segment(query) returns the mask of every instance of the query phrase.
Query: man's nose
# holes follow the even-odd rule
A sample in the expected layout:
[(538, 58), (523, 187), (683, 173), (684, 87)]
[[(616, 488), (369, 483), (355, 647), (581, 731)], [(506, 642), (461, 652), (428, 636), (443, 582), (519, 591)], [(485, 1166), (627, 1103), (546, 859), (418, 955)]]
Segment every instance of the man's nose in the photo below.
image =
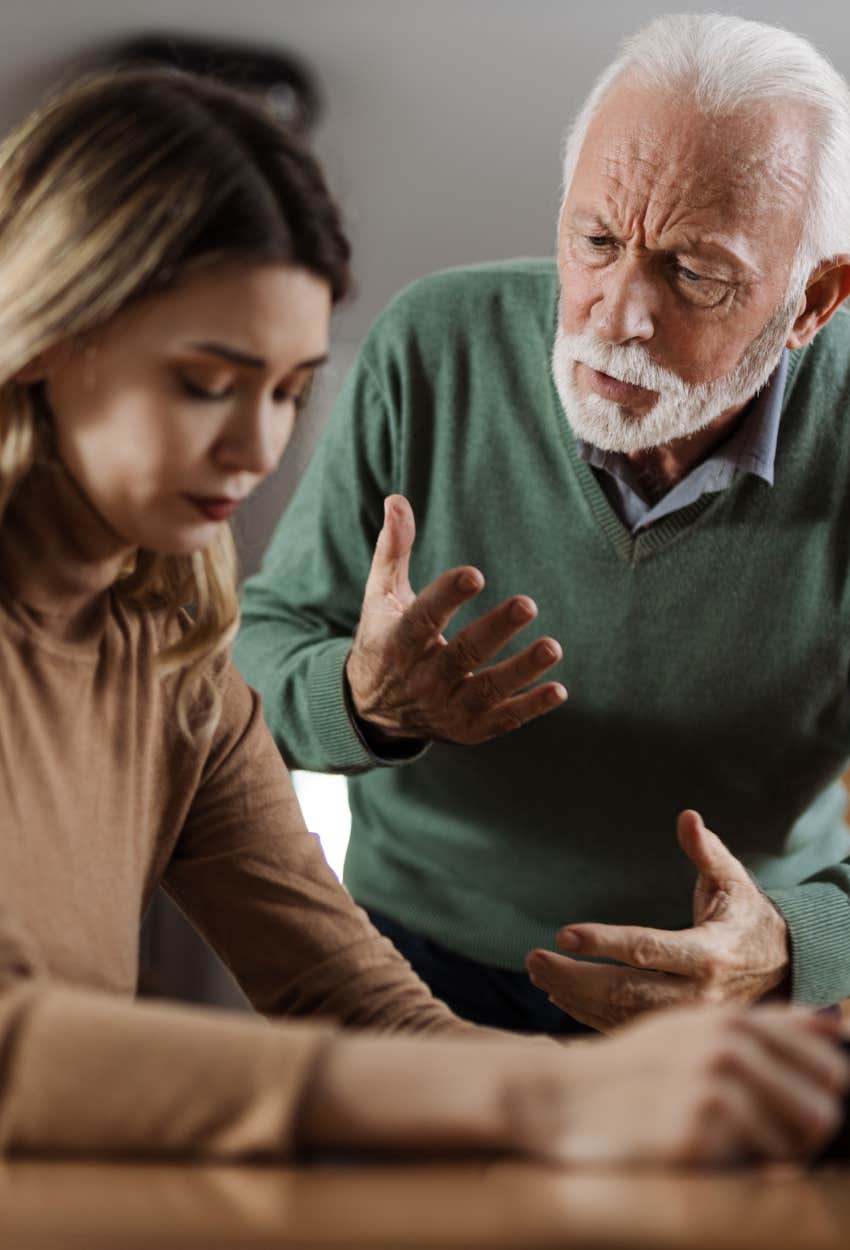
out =
[(653, 337), (655, 330), (654, 290), (652, 281), (637, 263), (623, 258), (608, 268), (604, 276), (601, 292), (591, 308), (591, 326), (599, 336), (612, 343), (622, 345), (631, 342), (646, 342)]

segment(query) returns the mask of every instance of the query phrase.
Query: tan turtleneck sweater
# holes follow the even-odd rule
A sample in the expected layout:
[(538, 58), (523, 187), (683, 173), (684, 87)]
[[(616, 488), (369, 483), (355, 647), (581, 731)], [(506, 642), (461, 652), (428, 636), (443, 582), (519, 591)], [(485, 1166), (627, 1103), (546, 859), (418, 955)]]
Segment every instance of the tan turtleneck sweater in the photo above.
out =
[[(473, 1031), (437, 1002), (386, 940), (380, 937), (327, 867), (317, 840), (306, 831), (288, 777), (263, 721), (259, 700), (230, 665), (222, 676), (223, 713), (212, 742), (186, 743), (176, 725), (174, 679), (160, 680), (153, 663), (165, 640), (164, 618), (123, 602), (113, 588), (128, 555), (60, 466), (36, 468), (20, 488), (0, 528), (0, 1110), (0, 1150), (189, 1153), (205, 1155), (282, 1154), (291, 1150), (299, 1096), (317, 1055), (338, 1024), (387, 1030)], [(260, 1013), (305, 1018), (277, 1023), (170, 1005), (134, 1005), (139, 924), (154, 890), (161, 881), (224, 960)]]

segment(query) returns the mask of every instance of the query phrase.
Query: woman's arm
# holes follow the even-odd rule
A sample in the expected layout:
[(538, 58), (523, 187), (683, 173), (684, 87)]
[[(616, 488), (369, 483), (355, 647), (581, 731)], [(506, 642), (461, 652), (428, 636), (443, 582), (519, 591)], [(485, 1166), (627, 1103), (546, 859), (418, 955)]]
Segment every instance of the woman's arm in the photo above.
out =
[(779, 1007), (746, 1012), (713, 1009), (671, 1012), (644, 1019), (617, 1037), (560, 1048), (527, 1042), (339, 1034), (303, 1022), (267, 1023), (197, 1008), (130, 1004), (102, 995), (19, 980), (0, 992), (0, 1152), (220, 1158), (289, 1157), (303, 1151), (503, 1152), (571, 1163), (719, 1163), (751, 1158), (804, 1157), (825, 1143), (838, 1124), (848, 1067), (829, 1037), (838, 1026)]
[(137, 1005), (106, 994), (51, 986), (49, 982), (18, 980), (0, 991), (0, 1153), (33, 1152), (212, 1157), (281, 1156), (293, 1153), (295, 1113), (304, 1084), (332, 1034), (327, 1025), (292, 1023), (283, 1030), (241, 1015), (165, 1004)]
[(351, 1027), (377, 1030), (465, 1035), (475, 1031), (434, 997), (388, 940), (381, 936), (328, 867), (317, 838), (307, 831), (288, 775), (263, 719), (260, 701), (231, 664), (224, 679), (222, 718), (181, 836), (166, 871), (164, 885), (231, 970), (257, 1011), (272, 1016), (325, 1017)]
[(567, 1163), (614, 1164), (657, 1163), (721, 1164), (749, 1159), (803, 1158), (825, 1145), (838, 1126), (849, 1071), (844, 1057), (829, 1039), (837, 1030), (836, 1022), (792, 1012), (784, 1007), (750, 1011), (713, 1009), (670, 1011), (647, 1018), (613, 1038), (558, 1048), (533, 1048), (521, 1040), (495, 1045), (462, 1040), (340, 1037), (325, 1050), (307, 1086), (299, 1114), (298, 1140), (305, 1148), (372, 1149), (384, 1151), (509, 1151)]

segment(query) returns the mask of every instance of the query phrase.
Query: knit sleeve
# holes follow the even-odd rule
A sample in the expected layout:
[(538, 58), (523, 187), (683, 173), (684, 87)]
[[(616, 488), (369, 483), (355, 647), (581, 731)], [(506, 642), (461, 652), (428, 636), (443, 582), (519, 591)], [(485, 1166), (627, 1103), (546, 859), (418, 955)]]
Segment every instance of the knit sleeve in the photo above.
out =
[(381, 765), (405, 763), (418, 757), (425, 744), (377, 755), (351, 716), (344, 688), (343, 671), (357, 623), (374, 547), (382, 522), (384, 497), (394, 489), (392, 424), (386, 399), (363, 356), (351, 371), (317, 450), (271, 542), (260, 573), (247, 581), (244, 591), (242, 623), (234, 651), (236, 662), (249, 683), (263, 695), (268, 726), (290, 767), (351, 775)]
[(317, 838), (306, 830), (288, 775), (263, 720), (260, 700), (231, 665), (224, 679), (222, 719), (184, 829), (166, 873), (164, 885), (231, 970), (256, 1009), (270, 1016), (324, 1017), (357, 1028), (466, 1034), (475, 1031), (438, 1002), (388, 940), (380, 936), (328, 867)]
[(832, 1004), (850, 996), (850, 859), (815, 874), (796, 886), (765, 891), (783, 916), (789, 929), (792, 962), (791, 994), (794, 1001), (817, 1007)]
[(205, 1009), (160, 1005), (136, 1005), (107, 994), (56, 986), (31, 960), (25, 945), (6, 929), (0, 911), (0, 1153), (31, 1152), (223, 1157), (286, 1156), (294, 1150), (298, 1105), (304, 1085), (319, 1054), (333, 1034), (329, 1024), (277, 1025)]

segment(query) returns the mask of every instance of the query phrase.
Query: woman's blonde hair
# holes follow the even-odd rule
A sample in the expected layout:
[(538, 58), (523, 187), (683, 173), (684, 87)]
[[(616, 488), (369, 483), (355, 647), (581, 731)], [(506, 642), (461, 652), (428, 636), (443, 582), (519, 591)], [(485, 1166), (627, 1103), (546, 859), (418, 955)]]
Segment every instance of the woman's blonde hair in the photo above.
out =
[[(50, 416), (42, 386), (17, 380), (25, 368), (58, 343), (86, 335), (107, 321), (130, 302), (165, 289), (190, 268), (229, 258), (295, 264), (328, 281), (335, 301), (345, 295), (349, 280), (349, 247), (316, 161), (258, 99), (207, 79), (160, 68), (96, 74), (71, 86), (26, 120), (0, 147), (0, 517), (36, 459), (50, 453)], [(235, 549), (229, 527), (221, 524), (210, 547), (185, 557), (140, 551), (133, 573), (118, 584), (122, 597), (147, 605), (158, 605), (183, 618), (183, 635), (158, 656), (162, 673), (179, 672), (178, 717), (186, 733), (213, 729), (220, 702), (213, 676), (216, 658), (226, 651), (239, 624)]]

